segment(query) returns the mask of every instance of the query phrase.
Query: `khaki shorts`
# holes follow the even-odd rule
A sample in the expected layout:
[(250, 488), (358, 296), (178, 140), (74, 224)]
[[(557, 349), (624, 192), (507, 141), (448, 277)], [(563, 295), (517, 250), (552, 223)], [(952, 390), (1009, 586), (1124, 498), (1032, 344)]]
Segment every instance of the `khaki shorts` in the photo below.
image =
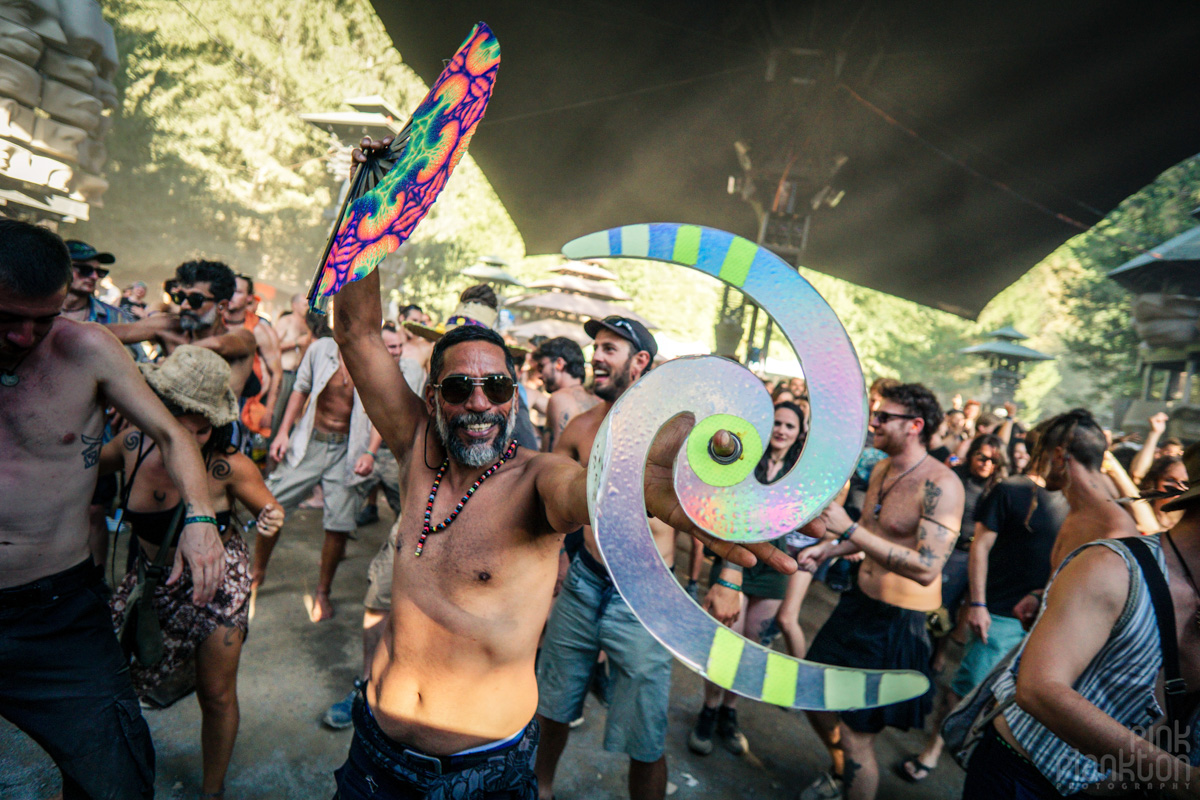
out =
[(368, 586), (364, 601), (364, 608), (385, 613), (390, 612), (394, 562), (400, 522), (398, 517), (391, 530), (379, 550), (370, 563), (368, 573)]
[(271, 493), (285, 511), (292, 511), (307, 498), (317, 484), (322, 486), (324, 498), (323, 527), (328, 531), (352, 533), (357, 529), (355, 520), (362, 497), (356, 486), (348, 485), (345, 480), (347, 472), (345, 461), (348, 457), (348, 444), (344, 435), (323, 434), (315, 430), (299, 465), (292, 467), (285, 461), (274, 470), (266, 482)]

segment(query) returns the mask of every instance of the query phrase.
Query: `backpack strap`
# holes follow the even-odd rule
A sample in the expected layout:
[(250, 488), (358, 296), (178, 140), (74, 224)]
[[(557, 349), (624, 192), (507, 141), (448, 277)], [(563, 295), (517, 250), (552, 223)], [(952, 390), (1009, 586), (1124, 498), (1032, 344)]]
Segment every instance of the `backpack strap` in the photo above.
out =
[(1127, 537), (1117, 540), (1124, 544), (1137, 561), (1145, 579), (1154, 610), (1159, 632), (1164, 674), (1164, 690), (1168, 726), (1173, 727), (1185, 718), (1182, 704), (1186, 690), (1186, 684), (1180, 674), (1178, 645), (1175, 630), (1174, 606), (1165, 577), (1148, 545), (1139, 537)]

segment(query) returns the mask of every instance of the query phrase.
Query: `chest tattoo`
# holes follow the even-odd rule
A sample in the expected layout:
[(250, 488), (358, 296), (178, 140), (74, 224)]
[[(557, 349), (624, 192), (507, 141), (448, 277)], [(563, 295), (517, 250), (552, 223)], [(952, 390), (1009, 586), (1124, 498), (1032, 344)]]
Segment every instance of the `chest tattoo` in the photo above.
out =
[(85, 434), (81, 434), (80, 437), (84, 445), (82, 453), (85, 469), (93, 467), (97, 465), (100, 453), (103, 443), (103, 437), (91, 437)]

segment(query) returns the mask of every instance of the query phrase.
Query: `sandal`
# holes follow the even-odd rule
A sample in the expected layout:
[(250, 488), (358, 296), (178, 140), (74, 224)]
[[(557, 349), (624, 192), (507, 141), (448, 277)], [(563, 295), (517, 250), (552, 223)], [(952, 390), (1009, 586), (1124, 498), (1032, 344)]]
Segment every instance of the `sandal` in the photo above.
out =
[(919, 783), (927, 778), (936, 768), (936, 766), (930, 766), (925, 764), (919, 760), (919, 754), (915, 754), (896, 765), (895, 770), (897, 775), (907, 782), (912, 783)]

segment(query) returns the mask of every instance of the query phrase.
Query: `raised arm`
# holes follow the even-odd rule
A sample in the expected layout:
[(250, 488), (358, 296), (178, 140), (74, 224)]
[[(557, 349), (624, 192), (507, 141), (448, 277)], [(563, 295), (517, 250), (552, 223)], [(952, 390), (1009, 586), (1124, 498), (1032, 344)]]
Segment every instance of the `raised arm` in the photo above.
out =
[(842, 507), (833, 503), (822, 515), (831, 531), (850, 534), (845, 538), (888, 570), (928, 587), (938, 579), (959, 535), (964, 499), (964, 494), (961, 482), (953, 473), (948, 473), (935, 480), (926, 480), (923, 488), (915, 548), (908, 548), (882, 536), (862, 522), (854, 525)]
[(1140, 483), (1152, 465), (1158, 442), (1165, 432), (1169, 416), (1162, 411), (1153, 415), (1148, 419), (1149, 429), (1143, 445), (1131, 462), (1129, 472), (1131, 478), (1135, 483)]
[(347, 284), (338, 294), (334, 304), (334, 334), (343, 358), (368, 416), (397, 458), (407, 458), (419, 426), (429, 417), (424, 402), (408, 386), (395, 359), (388, 352), (381, 337), (382, 311), (378, 271), (373, 271), (361, 280)]
[[(157, 443), (167, 470), (184, 501), (186, 517), (214, 517), (205, 469), (195, 438), (178, 423), (150, 388), (116, 338), (100, 325), (81, 326), (76, 336), (75, 358), (84, 360), (96, 376), (102, 397), (137, 428)], [(225, 556), (215, 525), (207, 522), (194, 522), (184, 526), (179, 540), (174, 567), (167, 583), (173, 583), (180, 577), (185, 559), (191, 569), (194, 582), (193, 601), (200, 606), (211, 601), (223, 575)]]

